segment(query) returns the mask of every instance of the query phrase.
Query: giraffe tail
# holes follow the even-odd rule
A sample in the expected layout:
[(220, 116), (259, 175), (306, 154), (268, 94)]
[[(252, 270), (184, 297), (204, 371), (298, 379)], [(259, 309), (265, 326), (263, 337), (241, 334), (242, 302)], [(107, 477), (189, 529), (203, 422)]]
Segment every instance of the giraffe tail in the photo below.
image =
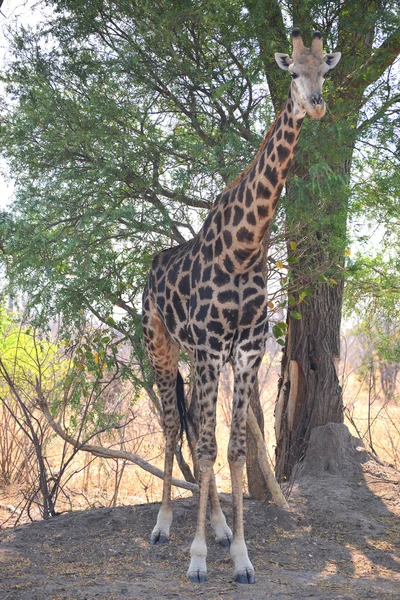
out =
[(176, 388), (177, 404), (180, 420), (180, 440), (182, 445), (183, 439), (183, 432), (185, 431), (187, 439), (189, 438), (188, 429), (188, 416), (184, 391), (184, 383), (181, 375), (179, 371), (177, 373)]

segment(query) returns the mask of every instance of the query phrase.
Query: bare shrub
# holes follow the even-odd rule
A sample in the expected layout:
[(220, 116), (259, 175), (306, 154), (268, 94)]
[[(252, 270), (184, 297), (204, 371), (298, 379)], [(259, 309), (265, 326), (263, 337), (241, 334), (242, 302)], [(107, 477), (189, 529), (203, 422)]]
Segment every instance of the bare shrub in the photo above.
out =
[[(344, 361), (342, 365), (342, 384), (344, 392), (345, 416), (352, 431), (362, 439), (367, 449), (371, 452), (398, 469), (400, 468), (400, 407), (398, 402), (400, 385), (396, 368), (392, 373), (390, 386), (382, 383), (382, 360), (374, 360), (374, 353), (370, 346), (364, 347), (362, 337), (349, 337), (344, 347)], [(394, 380), (392, 376), (395, 371), (397, 376)]]
[[(0, 485), (11, 485), (15, 483), (20, 484), (28, 478), (33, 457), (34, 450), (18, 424), (18, 420), (21, 420), (22, 416), (18, 406), (14, 404), (10, 398), (6, 397), (5, 401), (0, 401), (0, 426), (1, 430), (0, 441)], [(6, 407), (11, 404), (15, 417)]]

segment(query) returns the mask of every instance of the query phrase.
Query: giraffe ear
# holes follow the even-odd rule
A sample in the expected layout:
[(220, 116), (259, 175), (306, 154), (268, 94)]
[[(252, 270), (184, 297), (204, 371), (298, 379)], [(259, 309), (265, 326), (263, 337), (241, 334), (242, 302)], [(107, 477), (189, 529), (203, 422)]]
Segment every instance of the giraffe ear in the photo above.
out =
[(324, 59), (326, 64), (328, 65), (329, 69), (332, 69), (337, 65), (341, 58), (341, 52), (333, 52), (335, 53), (330, 53), (325, 55)]
[(288, 54), (280, 53), (275, 53), (275, 59), (279, 67), (284, 70), (288, 70), (289, 65), (293, 62), (289, 55)]

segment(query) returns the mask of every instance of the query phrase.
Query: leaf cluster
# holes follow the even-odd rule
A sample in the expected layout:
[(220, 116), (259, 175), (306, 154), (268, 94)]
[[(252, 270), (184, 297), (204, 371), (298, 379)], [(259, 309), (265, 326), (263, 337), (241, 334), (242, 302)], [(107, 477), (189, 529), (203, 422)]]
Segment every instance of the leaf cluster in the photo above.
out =
[(260, 66), (254, 41), (248, 38), (241, 3), (202, 2), (195, 6), (166, 3), (92, 3), (84, 9), (75, 2), (52, 2), (56, 15), (36, 29), (23, 29), (11, 35), (12, 59), (3, 78), (9, 98), (3, 110), (0, 136), (10, 175), (17, 181), (16, 198), (4, 226), (2, 235), (11, 287), (28, 291), (30, 303), (46, 317), (61, 313), (66, 321), (78, 320), (79, 311), (90, 309), (103, 318), (110, 313), (118, 302), (123, 309), (137, 305), (152, 256), (159, 249), (192, 236), (217, 190), (246, 164), (260, 139), (258, 119), (269, 111), (260, 105), (265, 93), (260, 84)]
[[(184, 241), (194, 235), (219, 190), (249, 163), (289, 84), (272, 61), (273, 52), (289, 50), (288, 35), (292, 24), (301, 26), (308, 46), (312, 30), (321, 30), (331, 49), (340, 49), (344, 56), (325, 87), (329, 110), (323, 122), (306, 123), (274, 233), (283, 235), (277, 250), (285, 254), (281, 263), (291, 265), (283, 285), (290, 285), (292, 315), (302, 313), (295, 306), (307, 300), (321, 282), (333, 285), (343, 277), (349, 215), (378, 209), (377, 198), (368, 189), (391, 190), (385, 197), (394, 222), (397, 213), (392, 200), (399, 193), (395, 177), (361, 178), (372, 157), (364, 151), (372, 131), (377, 148), (384, 147), (388, 160), (397, 161), (395, 142), (398, 127), (396, 70), (389, 68), (396, 59), (399, 37), (395, 3), (369, 3), (366, 11), (360, 1), (273, 3), (260, 0), (138, 1), (97, 0), (84, 4), (75, 0), (46, 0), (45, 4), (52, 11), (39, 26), (9, 31), (11, 57), (2, 78), (6, 91), (0, 122), (1, 147), (11, 177), (17, 182), (14, 205), (0, 220), (0, 246), (12, 292), (24, 289), (40, 323), (61, 314), (66, 328), (80, 325), (88, 312), (130, 340), (143, 373), (147, 370), (140, 341), (138, 306), (152, 255), (166, 246)], [(375, 174), (379, 174), (379, 157), (375, 157)], [(351, 167), (359, 178), (350, 178)]]

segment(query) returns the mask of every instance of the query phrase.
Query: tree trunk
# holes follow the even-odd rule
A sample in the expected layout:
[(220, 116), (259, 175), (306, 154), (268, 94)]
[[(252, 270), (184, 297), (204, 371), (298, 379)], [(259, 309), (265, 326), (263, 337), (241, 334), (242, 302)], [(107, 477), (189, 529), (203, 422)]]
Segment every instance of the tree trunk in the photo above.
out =
[(295, 464), (303, 458), (312, 429), (330, 422), (343, 423), (342, 393), (337, 374), (337, 366), (340, 350), (340, 327), (343, 286), (343, 282), (330, 288), (327, 284), (320, 284), (314, 296), (307, 302), (296, 308), (301, 311), (302, 317), (299, 321), (288, 317), (288, 334), (282, 362), (281, 376), (275, 414), (275, 429), (277, 442), (276, 455), (276, 475), (279, 482), (289, 478)]
[[(381, 5), (376, 0), (346, 2), (346, 11), (341, 11), (333, 29), (337, 25), (337, 48), (331, 48), (342, 52), (342, 59), (332, 76), (332, 85), (325, 86), (329, 110), (322, 121), (310, 123), (305, 121), (288, 183), (286, 211), (289, 237), (297, 228), (298, 235), (288, 239), (307, 246), (305, 253), (297, 256), (299, 268), (289, 272), (290, 287), (289, 308), (301, 314), (302, 319), (288, 318), (288, 336), (282, 364), (282, 375), (276, 409), (277, 459), (276, 472), (279, 481), (290, 475), (294, 464), (302, 458), (312, 428), (330, 421), (343, 422), (341, 392), (336, 371), (339, 352), (341, 309), (344, 283), (339, 269), (344, 262), (348, 198), (349, 194), (347, 189), (354, 146), (358, 134), (360, 110), (364, 105), (363, 95), (368, 86), (377, 81), (398, 55), (400, 29), (396, 25), (385, 40), (376, 39), (376, 28), (380, 18)], [(282, 73), (277, 74), (271, 59), (272, 52), (285, 52), (285, 25), (279, 3), (272, 3), (265, 0), (248, 0), (247, 5), (259, 43), (260, 53), (275, 109), (280, 110), (285, 92), (285, 85)], [(310, 7), (304, 2), (288, 4), (293, 26), (299, 26), (310, 42)], [(308, 286), (312, 293), (305, 299), (298, 294)], [(374, 122), (374, 117), (366, 117), (362, 128)], [(324, 40), (328, 39), (333, 21), (323, 35)], [(318, 274), (327, 273), (325, 281), (318, 282)]]
[[(246, 432), (247, 452), (246, 459), (246, 463), (248, 486), (248, 490), (251, 497), (261, 500), (271, 499), (271, 495), (267, 487), (264, 476), (259, 465), (259, 451), (257, 441), (253, 436), (247, 424)], [(256, 418), (258, 424), (264, 439), (264, 416), (261, 405), (258, 381), (257, 379), (250, 398), (250, 405)]]
[[(306, 124), (303, 143), (294, 166), (294, 177), (287, 183), (286, 206), (288, 236), (289, 287), (287, 324), (288, 328), (281, 368), (281, 375), (275, 412), (276, 452), (276, 475), (279, 482), (289, 479), (295, 464), (303, 459), (312, 428), (331, 422), (343, 423), (342, 391), (339, 383), (337, 371), (340, 355), (340, 332), (344, 285), (343, 268), (347, 241), (348, 187), (353, 147), (351, 137), (345, 150), (340, 150), (330, 134), (332, 124), (327, 118), (324, 123), (320, 123), (318, 135)], [(308, 165), (317, 164), (318, 158), (327, 166), (319, 173), (312, 172)]]

